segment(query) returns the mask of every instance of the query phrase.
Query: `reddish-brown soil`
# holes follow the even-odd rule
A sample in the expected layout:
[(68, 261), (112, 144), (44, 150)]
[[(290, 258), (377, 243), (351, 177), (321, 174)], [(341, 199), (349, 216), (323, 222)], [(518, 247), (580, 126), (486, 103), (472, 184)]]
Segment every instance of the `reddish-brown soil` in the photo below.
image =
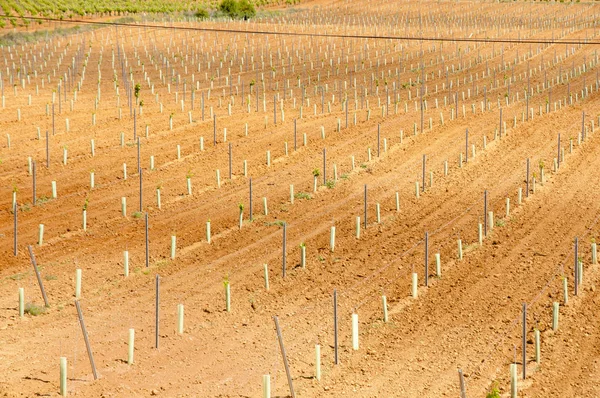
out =
[[(504, 396), (510, 396), (509, 363), (518, 363), (520, 396), (600, 397), (600, 321), (597, 316), (599, 269), (591, 260), (591, 244), (600, 231), (598, 124), (597, 45), (446, 42), (215, 33), (157, 28), (118, 28), (2, 50), (1, 62), (6, 107), (0, 113), (0, 131), (10, 135), (11, 148), (3, 136), (0, 150), (0, 396), (58, 396), (60, 356), (68, 359), (68, 395), (99, 397), (164, 396), (261, 397), (263, 374), (271, 375), (272, 397), (290, 395), (273, 319), (278, 317), (297, 396), (423, 397), (459, 396), (458, 368), (464, 372), (468, 397), (483, 396), (496, 384)], [(444, 37), (597, 40), (593, 22), (599, 6), (551, 4), (392, 3), (310, 2), (281, 16), (254, 22), (210, 22), (190, 26), (311, 33)], [(83, 82), (71, 112), (72, 86), (55, 117), (55, 135), (45, 107), (75, 57), (79, 82), (86, 51), (90, 53)], [(143, 113), (137, 117), (143, 180), (143, 213), (139, 211), (137, 153), (123, 76), (140, 84)], [(27, 246), (33, 247), (50, 305), (43, 315), (18, 317), (18, 287), (25, 288), (25, 302), (44, 305), (29, 257)], [(75, 269), (83, 271), (81, 304), (99, 377), (94, 381), (74, 303)], [(527, 380), (521, 380), (521, 304), (527, 303)], [(584, 273), (578, 296), (573, 295), (574, 237), (578, 237)], [(480, 247), (477, 226), (484, 221), (483, 199), (485, 190), (495, 223)], [(427, 107), (421, 133), (419, 104), (421, 48), (423, 52)], [(13, 255), (12, 187), (18, 188), (18, 256)], [(338, 294), (339, 364), (334, 366), (333, 290)], [(160, 275), (160, 344), (155, 348), (155, 275)], [(289, 81), (282, 122), (280, 102), (273, 124), (273, 99)], [(248, 112), (246, 104), (250, 80), (258, 78), (261, 98), (257, 113), (254, 87)], [(429, 233), (429, 287), (424, 286), (424, 233)], [(135, 363), (127, 365), (128, 329), (135, 329)], [(359, 350), (352, 350), (351, 316), (359, 315)], [(32, 178), (28, 173), (28, 156), (36, 162), (37, 202), (33, 205)], [(534, 328), (541, 330), (541, 365), (534, 363)], [(149, 269), (145, 265), (144, 213), (149, 217)], [(16, 97), (8, 74), (31, 73), (24, 89), (16, 78)], [(315, 344), (321, 344), (322, 379), (315, 379)], [(552, 170), (560, 132), (564, 158), (558, 171)], [(177, 304), (185, 305), (184, 334), (177, 334)], [(283, 221), (287, 224), (286, 277), (282, 277)], [(559, 330), (552, 331), (552, 302), (560, 302)], [(423, 155), (426, 159), (426, 190), (415, 196), (415, 181), (421, 186)], [(191, 79), (200, 81), (189, 124)], [(225, 312), (225, 280), (231, 285), (231, 312)], [(130, 252), (130, 276), (123, 276), (123, 250)], [(418, 298), (411, 298), (411, 273), (418, 274)], [(536, 188), (526, 192), (526, 159)], [(389, 322), (383, 323), (382, 294), (388, 298)], [(253, 220), (249, 220), (249, 176), (253, 187)], [(232, 74), (232, 116), (227, 115), (231, 88), (223, 77)], [(339, 94), (349, 98), (348, 127)], [(300, 267), (300, 244), (306, 244), (306, 269)], [(563, 277), (568, 278), (569, 302), (563, 305)], [(440, 253), (442, 276), (436, 277), (434, 253)], [(270, 290), (264, 289), (263, 264), (269, 267)], [(507, 129), (499, 137), (499, 102)], [(320, 169), (318, 191), (313, 193), (313, 169)], [(465, 155), (465, 129), (469, 132), (468, 162), (458, 162)], [(525, 121), (527, 87), (533, 118)], [(216, 146), (209, 106), (217, 114)], [(335, 251), (330, 250), (330, 228), (336, 226)], [(39, 223), (45, 227), (43, 246), (37, 245)], [(50, 167), (46, 168), (46, 129), (49, 133)], [(306, 89), (302, 120), (299, 80)], [(206, 243), (205, 227), (210, 219), (213, 242)], [(170, 259), (171, 236), (176, 236), (176, 258)], [(87, 202), (87, 231), (82, 229), (82, 209)], [(127, 217), (121, 216), (121, 197), (127, 197)], [(449, 96), (459, 95), (458, 117), (451, 116), (456, 104)], [(51, 181), (57, 182), (58, 199), (51, 199)], [(243, 204), (244, 226), (238, 227), (239, 204)], [(463, 242), (463, 260), (457, 256), (457, 239)], [(153, 83), (162, 112), (143, 74)], [(325, 186), (323, 182), (323, 149), (327, 153)], [(162, 208), (157, 207), (156, 188), (161, 187)], [(366, 230), (363, 195), (368, 188)], [(356, 216), (361, 222), (360, 239), (355, 236)], [(586, 136), (579, 143), (584, 111)], [(229, 143), (232, 149), (232, 175), (229, 179)], [(61, 163), (65, 146), (69, 152), (67, 166)], [(187, 193), (186, 176), (191, 176), (192, 196)], [(268, 199), (268, 215), (263, 215), (263, 196)], [(297, 122), (297, 151), (294, 147), (294, 118)], [(323, 114), (320, 88), (326, 86)], [(490, 108), (482, 113), (481, 103), (487, 99)], [(290, 202), (290, 183), (297, 196)], [(202, 121), (201, 94), (206, 98)], [(186, 81), (184, 111), (180, 106)], [(89, 188), (92, 170), (96, 187)], [(113, 80), (119, 85), (119, 104)]]

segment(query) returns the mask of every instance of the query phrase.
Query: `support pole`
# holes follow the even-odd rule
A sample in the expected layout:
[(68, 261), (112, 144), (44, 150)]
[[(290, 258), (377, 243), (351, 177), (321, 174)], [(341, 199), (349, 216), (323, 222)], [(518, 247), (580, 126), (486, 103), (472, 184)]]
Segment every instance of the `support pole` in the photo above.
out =
[(49, 307), (49, 303), (48, 300), (43, 284), (36, 261), (31, 245), (28, 245), (28, 249), (29, 251), (30, 257), (37, 279), (44, 300), (45, 306), (45, 307)]
[(364, 187), (364, 227), (366, 230), (367, 226), (367, 184), (365, 184)]
[(159, 293), (160, 279), (159, 275), (156, 275), (156, 290), (155, 311), (155, 348), (158, 349), (159, 345), (159, 307), (160, 297)]
[(84, 321), (83, 316), (80, 305), (79, 300), (76, 300), (75, 303), (78, 315), (79, 322), (81, 326), (84, 339), (86, 346), (87, 351), (90, 362), (95, 380), (99, 379), (98, 378), (96, 367), (95, 365), (92, 351)]
[(485, 190), (484, 193), (484, 218), (484, 236), (488, 237), (487, 236), (488, 229), (487, 206), (487, 190)]
[(335, 288), (333, 294), (334, 326), (334, 364), (339, 364), (338, 349), (338, 332), (337, 311), (337, 291)]
[(579, 276), (578, 255), (578, 239), (576, 236), (575, 240), (574, 251), (574, 291), (575, 296), (579, 295), (578, 294), (579, 280)]
[(286, 275), (286, 242), (287, 234), (286, 232), (287, 226), (285, 222), (283, 224), (283, 229), (282, 250), (282, 273), (284, 279)]
[(295, 394), (291, 375), (287, 358), (283, 340), (281, 332), (279, 325), (277, 316), (273, 316), (274, 321), (279, 342), (281, 352), (283, 359), (284, 365), (286, 372), (290, 393), (292, 398), (296, 398)]
[(522, 319), (522, 376), (524, 381), (526, 378), (526, 368), (527, 364), (526, 360), (527, 330), (527, 319), (526, 321), (527, 313), (527, 304), (523, 302)]
[(459, 376), (460, 394), (460, 398), (466, 398), (466, 391), (464, 377), (462, 370), (463, 369), (459, 369), (458, 372)]
[(428, 287), (428, 277), (429, 273), (428, 268), (428, 257), (429, 253), (428, 240), (428, 232), (425, 232), (425, 260), (424, 258), (425, 264), (425, 286)]
[(146, 268), (150, 267), (149, 266), (149, 235), (148, 214), (146, 211), (145, 216), (145, 258)]

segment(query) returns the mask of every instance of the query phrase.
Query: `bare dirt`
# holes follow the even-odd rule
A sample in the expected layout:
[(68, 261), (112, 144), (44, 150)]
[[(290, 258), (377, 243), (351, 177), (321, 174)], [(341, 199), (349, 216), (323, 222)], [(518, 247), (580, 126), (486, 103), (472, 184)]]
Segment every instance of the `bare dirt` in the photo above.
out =
[[(0, 131), (10, 135), (11, 148), (3, 137), (0, 148), (0, 394), (4, 396), (58, 396), (60, 356), (68, 359), (68, 395), (96, 397), (162, 396), (261, 397), (263, 375), (270, 374), (273, 397), (290, 395), (273, 320), (278, 317), (297, 396), (424, 397), (459, 396), (458, 368), (464, 372), (468, 396), (484, 396), (496, 384), (503, 396), (510, 396), (509, 364), (516, 361), (521, 376), (521, 304), (527, 303), (527, 380), (519, 380), (519, 396), (599, 397), (598, 266), (591, 261), (591, 245), (599, 230), (599, 193), (597, 45), (441, 42), (243, 34), (135, 27), (108, 29), (2, 50), (5, 107), (0, 114)], [(209, 22), (192, 26), (289, 32), (404, 36), (419, 34), (443, 37), (595, 40), (597, 5), (423, 3), (421, 24), (418, 3), (365, 3), (310, 2), (281, 16), (253, 22)], [(50, 304), (43, 315), (18, 317), (18, 287), (25, 288), (25, 302), (44, 305), (29, 257), (27, 245), (33, 248)], [(94, 380), (74, 305), (75, 269), (83, 270), (81, 304), (99, 378)], [(145, 105), (136, 107), (143, 197), (141, 213), (137, 149), (126, 91), (129, 68)], [(55, 133), (46, 106), (74, 58), (78, 69), (59, 112), (55, 98)], [(573, 295), (574, 238), (578, 237), (584, 273), (577, 297)], [(423, 52), (427, 107), (421, 132), (419, 50)], [(483, 223), (485, 190), (494, 220), (480, 247), (477, 224)], [(155, 348), (155, 275), (160, 275), (160, 347)], [(16, 187), (18, 204), (18, 256), (13, 255), (12, 188)], [(339, 364), (334, 366), (333, 291), (338, 296)], [(352, 349), (351, 314), (359, 315), (359, 350)], [(135, 328), (135, 361), (127, 365), (128, 329)], [(541, 364), (536, 364), (533, 344), (535, 328), (541, 331)], [(28, 156), (36, 162), (36, 204), (28, 171)], [(177, 304), (185, 305), (184, 334), (177, 334)], [(315, 379), (315, 344), (321, 345), (322, 378)], [(425, 232), (428, 236), (429, 287), (424, 286)], [(552, 302), (560, 302), (559, 329), (552, 331)], [(149, 219), (149, 265), (145, 266), (145, 212)], [(286, 278), (282, 278), (283, 222), (286, 227)], [(425, 190), (415, 197), (415, 182), (422, 189), (422, 156), (426, 155)], [(411, 273), (418, 274), (418, 298), (411, 298)], [(559, 134), (565, 157), (554, 171)], [(225, 311), (225, 281), (231, 286), (231, 312)], [(130, 254), (130, 276), (123, 276), (123, 253)], [(382, 294), (388, 299), (389, 322), (383, 323)], [(74, 94), (88, 52), (85, 74), (75, 102)], [(306, 269), (300, 267), (300, 244), (306, 245)], [(563, 276), (568, 280), (569, 302), (563, 305)], [(46, 168), (46, 129), (49, 133), (50, 167)], [(367, 229), (363, 228), (365, 185), (367, 189)], [(268, 264), (270, 289), (265, 289), (263, 264)], [(499, 134), (499, 103), (507, 130)], [(526, 159), (530, 159), (530, 190), (526, 190)], [(340, 96), (348, 96), (348, 126)], [(313, 192), (313, 170), (319, 169), (318, 190)], [(87, 202), (87, 230), (82, 229), (82, 210)], [(435, 253), (441, 257), (441, 277), (436, 276)], [(44, 224), (43, 245), (38, 245), (38, 224)], [(335, 226), (335, 251), (330, 248), (330, 227)], [(51, 199), (51, 181), (57, 182), (58, 198)], [(210, 106), (217, 116), (216, 146)], [(171, 236), (176, 236), (176, 257), (171, 259)], [(206, 221), (211, 223), (212, 243), (206, 241)], [(24, 90), (17, 73), (29, 72)], [(273, 121), (273, 101), (277, 94), (277, 125)], [(121, 214), (121, 197), (127, 198), (126, 217)], [(191, 89), (200, 81), (191, 111)], [(239, 228), (239, 204), (243, 205), (243, 227)], [(229, 179), (229, 144), (232, 152), (232, 175)], [(458, 258), (458, 239), (463, 244), (463, 259)], [(360, 217), (360, 238), (356, 238), (356, 217)], [(253, 191), (250, 221), (249, 177)], [(263, 212), (263, 196), (268, 200), (268, 216)], [(193, 194), (188, 195), (186, 179), (189, 175)], [(157, 188), (161, 189), (161, 209), (157, 204)], [(99, 109), (93, 107), (100, 86)], [(327, 152), (324, 184), (323, 149)], [(468, 160), (464, 153), (468, 128)], [(9, 75), (15, 75), (16, 96)], [(255, 87), (260, 86), (258, 110)], [(253, 78), (249, 111), (247, 99)], [(290, 183), (296, 195), (290, 201)]]

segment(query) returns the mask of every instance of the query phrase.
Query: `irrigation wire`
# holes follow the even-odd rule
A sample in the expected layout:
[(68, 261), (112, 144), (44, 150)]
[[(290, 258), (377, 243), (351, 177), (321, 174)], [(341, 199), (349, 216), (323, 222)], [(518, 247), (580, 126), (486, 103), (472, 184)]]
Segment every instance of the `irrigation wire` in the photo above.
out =
[[(116, 27), (131, 27), (174, 30), (193, 31), (215, 33), (227, 33), (269, 35), (308, 37), (312, 38), (316, 37), (340, 39), (362, 39), (385, 40), (416, 41), (447, 42), (501, 43), (534, 44), (556, 44), (579, 45), (600, 45), (600, 40), (595, 41), (589, 40), (528, 39), (516, 39), (512, 38), (500, 39), (463, 37), (459, 38), (416, 36), (374, 35), (360, 34), (354, 35), (323, 33), (281, 32), (276, 32), (265, 30), (250, 30), (227, 28), (192, 27), (180, 26), (165, 26), (143, 23), (138, 24), (119, 22), (97, 21), (90, 21), (78, 19), (73, 19), (67, 20), (55, 18), (39, 17), (31, 17), (27, 16), (21, 18), (31, 20), (38, 21), (96, 25)], [(8, 19), (15, 18), (14, 16), (0, 15), (0, 18)]]

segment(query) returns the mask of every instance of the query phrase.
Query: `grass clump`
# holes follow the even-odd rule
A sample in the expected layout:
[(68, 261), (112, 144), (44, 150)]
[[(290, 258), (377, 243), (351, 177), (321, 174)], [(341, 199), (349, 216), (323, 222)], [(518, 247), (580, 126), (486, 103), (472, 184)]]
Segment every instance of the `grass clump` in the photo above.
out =
[(285, 222), (286, 221), (279, 220), (277, 220), (273, 222), (265, 222), (265, 225), (268, 226), (283, 226)]
[(10, 276), (8, 278), (15, 281), (20, 280), (27, 276), (29, 274), (26, 272), (22, 273), (18, 273)]
[(312, 197), (309, 193), (303, 192), (299, 192), (294, 194), (294, 198), (299, 199), (305, 199), (309, 200), (313, 198)]
[(41, 196), (41, 197), (36, 199), (36, 203), (42, 205), (50, 201), (50, 198), (46, 196)]
[(44, 314), (46, 312), (46, 308), (42, 306), (39, 306), (34, 303), (26, 303), (25, 307), (24, 312), (32, 316), (36, 316)]

